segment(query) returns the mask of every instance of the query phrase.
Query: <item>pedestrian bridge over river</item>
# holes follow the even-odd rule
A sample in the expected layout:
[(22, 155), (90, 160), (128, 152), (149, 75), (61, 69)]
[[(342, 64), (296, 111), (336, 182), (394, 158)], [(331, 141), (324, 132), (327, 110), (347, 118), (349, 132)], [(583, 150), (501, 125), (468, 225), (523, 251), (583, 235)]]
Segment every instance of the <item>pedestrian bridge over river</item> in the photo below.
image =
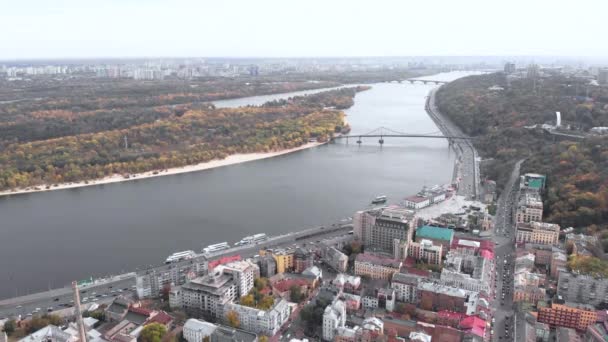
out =
[(392, 129), (384, 127), (379, 127), (369, 132), (361, 134), (347, 134), (335, 136), (333, 140), (342, 139), (346, 139), (348, 144), (349, 138), (356, 138), (356, 144), (362, 144), (362, 138), (379, 138), (378, 142), (380, 145), (384, 144), (384, 138), (420, 138), (443, 139), (447, 139), (451, 145), (454, 140), (470, 140), (473, 138), (466, 136), (447, 136), (438, 131), (426, 133), (408, 133), (396, 131)]

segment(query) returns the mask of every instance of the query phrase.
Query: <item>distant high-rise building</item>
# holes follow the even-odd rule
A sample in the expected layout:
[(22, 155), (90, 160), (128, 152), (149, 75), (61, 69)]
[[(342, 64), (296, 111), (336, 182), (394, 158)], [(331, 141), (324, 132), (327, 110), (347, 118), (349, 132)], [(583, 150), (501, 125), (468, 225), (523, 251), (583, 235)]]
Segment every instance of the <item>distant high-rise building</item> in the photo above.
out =
[(515, 72), (516, 71), (516, 67), (514, 63), (508, 62), (504, 64), (504, 71), (506, 74), (510, 74)]
[(598, 72), (598, 83), (603, 85), (608, 84), (608, 69), (600, 69)]
[(364, 241), (365, 247), (374, 248), (383, 252), (394, 255), (395, 240), (410, 242), (412, 238), (415, 227), (415, 212), (405, 209), (386, 209), (381, 211), (374, 221), (374, 225), (370, 228)]
[(538, 65), (536, 64), (530, 64), (527, 69), (527, 72), (526, 77), (530, 79), (535, 79), (539, 77), (540, 73), (540, 69)]
[(249, 75), (252, 76), (258, 76), (259, 74), (259, 67), (257, 65), (253, 65), (249, 67)]

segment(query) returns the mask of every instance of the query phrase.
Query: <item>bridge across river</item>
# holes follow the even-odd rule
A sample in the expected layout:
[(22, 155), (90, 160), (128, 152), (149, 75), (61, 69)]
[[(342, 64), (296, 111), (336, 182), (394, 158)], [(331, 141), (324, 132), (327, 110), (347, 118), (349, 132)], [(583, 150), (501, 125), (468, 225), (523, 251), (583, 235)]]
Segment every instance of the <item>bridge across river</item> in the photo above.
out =
[(470, 140), (473, 138), (466, 136), (448, 135), (444, 135), (439, 131), (424, 133), (408, 133), (400, 132), (384, 127), (379, 127), (369, 132), (361, 134), (348, 134), (338, 135), (333, 138), (334, 140), (338, 139), (342, 139), (357, 138), (357, 144), (361, 144), (363, 138), (380, 138), (378, 141), (380, 145), (384, 144), (384, 138), (420, 138), (443, 139), (447, 139), (451, 145), (453, 140)]
[(416, 83), (414, 82), (419, 82), (425, 84), (429, 83), (433, 83), (437, 85), (441, 84), (445, 84), (449, 83), (446, 81), (438, 80), (424, 79), (420, 79), (416, 78), (414, 79), (406, 79), (405, 81), (409, 82), (412, 84)]

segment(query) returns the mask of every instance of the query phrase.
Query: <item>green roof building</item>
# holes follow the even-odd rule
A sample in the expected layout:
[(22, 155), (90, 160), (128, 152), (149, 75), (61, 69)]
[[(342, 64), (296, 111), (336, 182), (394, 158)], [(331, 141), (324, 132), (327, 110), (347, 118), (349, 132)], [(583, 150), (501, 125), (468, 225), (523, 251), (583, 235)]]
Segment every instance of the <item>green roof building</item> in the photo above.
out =
[(532, 173), (528, 173), (523, 176), (523, 186), (527, 187), (527, 188), (536, 190), (538, 191), (544, 189), (546, 181), (546, 176), (544, 175), (536, 174)]
[(417, 229), (416, 232), (415, 238), (417, 242), (423, 239), (428, 239), (440, 242), (445, 245), (447, 241), (447, 246), (451, 245), (454, 234), (454, 231), (451, 229), (425, 225)]

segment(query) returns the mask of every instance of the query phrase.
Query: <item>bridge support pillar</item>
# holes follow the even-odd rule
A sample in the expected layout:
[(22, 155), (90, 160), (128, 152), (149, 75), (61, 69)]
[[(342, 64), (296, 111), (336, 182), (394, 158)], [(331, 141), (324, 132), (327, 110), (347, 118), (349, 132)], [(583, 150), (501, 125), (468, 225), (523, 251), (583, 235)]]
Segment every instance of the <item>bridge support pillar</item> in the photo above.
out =
[(382, 146), (384, 143), (383, 137), (381, 136), (379, 140), (379, 143), (381, 147), (382, 147)]
[(356, 142), (360, 147), (362, 143), (362, 142), (361, 138), (360, 136)]

